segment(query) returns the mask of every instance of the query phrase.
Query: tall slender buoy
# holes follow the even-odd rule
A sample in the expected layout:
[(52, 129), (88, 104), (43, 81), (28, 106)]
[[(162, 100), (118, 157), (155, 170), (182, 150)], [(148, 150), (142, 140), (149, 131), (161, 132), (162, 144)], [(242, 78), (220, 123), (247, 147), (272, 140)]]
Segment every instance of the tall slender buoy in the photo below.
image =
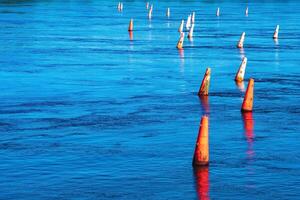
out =
[(243, 32), (241, 36), (237, 45), (238, 48), (243, 48), (245, 38), (245, 34), (247, 33)]
[(166, 15), (169, 19), (170, 16), (170, 8), (167, 8)]
[(216, 16), (220, 16), (220, 8), (218, 7), (216, 12)]
[(178, 30), (178, 32), (181, 32), (179, 33), (183, 32), (184, 22), (184, 20), (182, 20)]
[(247, 5), (245, 12), (245, 16), (248, 16), (248, 7)]
[(193, 163), (192, 163), (194, 167), (201, 166), (205, 166), (209, 165), (209, 139), (208, 122), (208, 118), (207, 116), (203, 116), (201, 120), (200, 126), (196, 143), (195, 148), (193, 159)]
[(191, 39), (193, 38), (194, 25), (196, 24), (192, 24), (188, 34), (188, 38)]
[(186, 28), (188, 31), (191, 26), (191, 15), (189, 15), (187, 19), (186, 26)]
[(279, 25), (277, 25), (275, 29), (273, 37), (274, 39), (278, 39), (279, 29)]
[(149, 2), (147, 2), (146, 4), (146, 8), (148, 11), (149, 7)]
[(195, 12), (192, 13), (191, 22), (193, 24), (195, 24)]
[(153, 4), (152, 4), (149, 10), (148, 15), (148, 19), (152, 19), (152, 14), (153, 8)]

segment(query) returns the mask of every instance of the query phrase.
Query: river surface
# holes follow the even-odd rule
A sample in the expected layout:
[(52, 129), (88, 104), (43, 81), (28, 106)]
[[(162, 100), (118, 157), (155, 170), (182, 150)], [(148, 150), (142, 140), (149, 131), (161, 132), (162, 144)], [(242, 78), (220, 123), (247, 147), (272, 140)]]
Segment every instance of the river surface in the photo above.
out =
[[(215, 1), (211, 0), (195, 1), (172, 0), (154, 1), (153, 18), (148, 21), (145, 1), (123, 0), (124, 8), (122, 13), (117, 11), (117, 1), (0, 1), (0, 200), (20, 199), (24, 200), (57, 199), (247, 199), (300, 199), (300, 25), (300, 2), (296, 0), (284, 1), (269, 0), (229, 1)], [(210, 168), (193, 169), (191, 163), (200, 120), (203, 114), (209, 115)], [(178, 29), (181, 19), (186, 19), (191, 11), (196, 11), (196, 21), (193, 41), (185, 39), (183, 52), (175, 48), (179, 37)], [(254, 113), (242, 115), (240, 109), (249, 78), (255, 78)], [(207, 66), (211, 68), (212, 72), (209, 98), (198, 99), (197, 92)], [(237, 86), (233, 79), (244, 55), (249, 58), (244, 83)], [(243, 30), (246, 34), (244, 49), (237, 49), (236, 44)], [(279, 39), (275, 42), (272, 37), (276, 24), (280, 25)], [(134, 19), (134, 31), (131, 36), (127, 31), (130, 18)], [(165, 16), (167, 6), (171, 11), (170, 19)], [(220, 16), (216, 17), (216, 8), (220, 6)], [(249, 6), (249, 15), (245, 17), (245, 8)]]

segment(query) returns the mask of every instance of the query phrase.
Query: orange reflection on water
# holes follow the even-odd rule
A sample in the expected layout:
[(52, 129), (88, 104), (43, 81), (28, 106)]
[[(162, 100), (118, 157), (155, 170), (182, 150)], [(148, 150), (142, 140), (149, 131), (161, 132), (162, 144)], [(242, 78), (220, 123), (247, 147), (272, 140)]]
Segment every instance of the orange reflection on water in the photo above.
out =
[(133, 31), (129, 31), (129, 38), (132, 42), (133, 38)]
[(197, 167), (199, 168), (194, 168), (194, 173), (196, 186), (197, 196), (199, 200), (209, 200), (209, 185), (210, 187), (209, 180), (209, 167)]
[(199, 96), (200, 102), (203, 110), (205, 114), (209, 114), (210, 110), (209, 101), (209, 96)]
[(181, 59), (184, 59), (184, 50), (182, 49), (178, 49), (179, 55)]
[(244, 128), (245, 134), (248, 144), (247, 156), (248, 155), (250, 159), (251, 158), (253, 157), (255, 153), (253, 149), (254, 130), (254, 123), (253, 116), (252, 112), (246, 112), (242, 113), (242, 115), (244, 124)]

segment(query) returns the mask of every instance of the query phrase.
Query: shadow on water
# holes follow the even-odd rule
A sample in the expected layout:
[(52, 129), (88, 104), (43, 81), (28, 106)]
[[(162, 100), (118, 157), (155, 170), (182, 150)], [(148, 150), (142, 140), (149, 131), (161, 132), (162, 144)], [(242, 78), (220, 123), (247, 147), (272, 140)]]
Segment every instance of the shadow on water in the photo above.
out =
[(209, 200), (209, 189), (210, 185), (209, 180), (209, 167), (198, 167), (194, 169), (195, 187), (197, 194), (198, 199), (201, 200)]
[(254, 124), (253, 113), (251, 112), (245, 112), (241, 114), (243, 115), (242, 116), (244, 125), (244, 133), (248, 143), (247, 156), (247, 158), (251, 160), (254, 157), (255, 153), (253, 148), (254, 134)]

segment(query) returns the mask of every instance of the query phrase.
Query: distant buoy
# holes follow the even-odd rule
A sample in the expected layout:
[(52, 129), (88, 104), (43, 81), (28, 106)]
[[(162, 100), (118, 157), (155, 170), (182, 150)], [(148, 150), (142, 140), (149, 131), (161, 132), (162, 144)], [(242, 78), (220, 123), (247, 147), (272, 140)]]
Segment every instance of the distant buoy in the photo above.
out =
[(148, 19), (152, 19), (152, 14), (153, 8), (153, 4), (152, 4), (149, 10), (148, 15)]
[(133, 31), (133, 19), (131, 19), (129, 23), (129, 26), (128, 31), (131, 31), (129, 32)]
[(193, 38), (194, 24), (192, 24), (188, 34), (188, 38), (191, 39)]
[(184, 36), (184, 32), (181, 32), (180, 35), (179, 42), (178, 40), (177, 47), (179, 49), (183, 49)]
[(186, 28), (188, 31), (191, 26), (191, 15), (189, 15), (187, 19), (186, 26)]
[(240, 82), (244, 80), (244, 76), (246, 68), (247, 63), (247, 59), (248, 58), (244, 57), (241, 64), (240, 65), (239, 69), (235, 77), (235, 81)]
[(179, 33), (183, 32), (184, 22), (184, 20), (182, 20), (180, 26), (178, 30), (178, 32), (181, 32)]
[(198, 96), (204, 96), (202, 95), (206, 96), (205, 95), (207, 96), (209, 93), (209, 89), (211, 74), (211, 69), (209, 68), (207, 68), (203, 79), (200, 87), (198, 92)]
[(166, 15), (168, 17), (170, 17), (170, 8), (167, 8)]
[(194, 167), (201, 166), (205, 166), (209, 165), (209, 141), (208, 118), (207, 116), (203, 116), (201, 120), (200, 126), (199, 128), (198, 135), (196, 143), (195, 148), (193, 159), (193, 163), (192, 163)]
[(248, 16), (248, 7), (246, 7), (245, 14), (245, 16)]
[(147, 2), (146, 4), (146, 8), (148, 11), (149, 7), (149, 2)]
[(216, 12), (216, 16), (220, 16), (220, 8), (218, 7)]
[(249, 81), (247, 89), (245, 95), (242, 106), (241, 111), (244, 112), (252, 112), (253, 108), (253, 104), (254, 88), (254, 79), (251, 78)]
[(245, 38), (245, 34), (247, 33), (243, 32), (237, 45), (238, 48), (243, 48)]
[(277, 25), (274, 32), (273, 39), (278, 39), (279, 29), (279, 25)]
[(191, 20), (192, 24), (195, 24), (195, 12), (193, 12), (192, 15)]
[(121, 1), (120, 8), (121, 13), (123, 10), (123, 3)]

